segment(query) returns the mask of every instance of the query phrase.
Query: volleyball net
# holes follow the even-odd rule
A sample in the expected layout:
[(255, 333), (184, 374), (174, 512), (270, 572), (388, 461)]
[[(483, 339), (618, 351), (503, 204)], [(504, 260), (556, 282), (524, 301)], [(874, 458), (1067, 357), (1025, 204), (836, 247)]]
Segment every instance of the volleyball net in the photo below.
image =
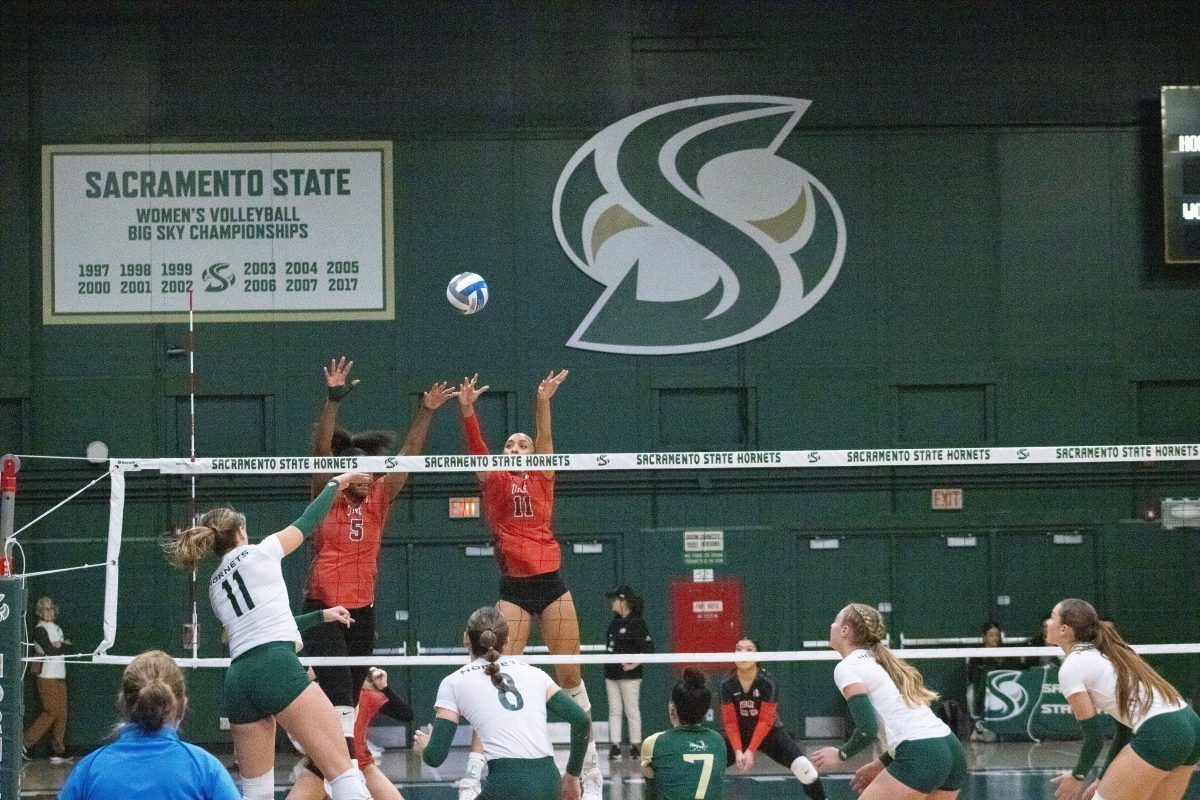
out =
[[(103, 589), (102, 636), (91, 657), (99, 663), (116, 663), (132, 657), (118, 645), (122, 621), (121, 586), (132, 578), (122, 573), (121, 549), (125, 531), (126, 488), (133, 482), (155, 475), (201, 479), (251, 475), (255, 481), (277, 482), (318, 473), (365, 472), (376, 474), (407, 472), (416, 481), (422, 473), (482, 473), (551, 470), (559, 473), (616, 471), (635, 472), (841, 469), (991, 467), (995, 468), (1060, 465), (1108, 465), (1200, 461), (1200, 445), (1185, 443), (1150, 444), (1006, 447), (961, 447), (829, 450), (664, 452), (521, 455), (459, 455), (315, 457), (245, 457), (110, 459), (105, 475), (110, 485)], [(385, 665), (462, 663), (455, 655), (433, 655), (396, 647), (381, 647), (390, 653), (360, 659), (357, 663)], [(967, 658), (987, 655), (970, 647), (926, 647), (947, 637), (916, 638), (917, 646), (902, 647), (906, 658)], [(632, 659), (649, 663), (727, 663), (727, 652), (659, 653)], [(759, 654), (763, 660), (826, 660), (837, 656), (828, 651), (793, 648), (782, 652)], [(611, 655), (587, 652), (581, 657), (530, 655), (534, 663), (614, 663)], [(199, 637), (193, 637), (187, 663), (192, 666), (220, 666), (228, 661), (219, 655), (201, 653)], [(1169, 649), (1184, 645), (1148, 645), (1147, 653), (1183, 652)], [(809, 549), (834, 546), (837, 542), (810, 540)], [(490, 592), (481, 589), (478, 605), (490, 600)], [(1017, 654), (1031, 657), (1052, 655), (1044, 649), (1036, 653)], [(455, 645), (451, 642), (426, 642), (431, 647)], [(931, 587), (931, 602), (936, 602), (937, 588)], [(148, 577), (140, 573), (131, 579), (140, 581)], [(292, 585), (294, 602), (300, 587)], [(208, 604), (202, 592), (198, 604)], [(479, 524), (480, 540), (487, 539)], [(821, 642), (811, 637), (803, 641)]]
[[(1125, 584), (1139, 583), (1151, 599), (1129, 613), (1157, 621), (1176, 612), (1160, 603), (1165, 591), (1131, 547), (1112, 546), (1128, 563), (1104, 565), (1085, 531), (1054, 525), (1004, 547), (983, 547), (992, 527), (977, 520), (960, 531), (950, 521), (920, 540), (931, 546), (908, 550), (908, 529), (873, 531), (829, 523), (817, 530), (791, 523), (738, 530), (686, 525), (629, 532), (625, 555), (612, 557), (613, 539), (571, 536), (572, 516), (560, 514), (555, 526), (563, 545), (563, 570), (582, 628), (580, 655), (553, 655), (546, 651), (544, 630), (531, 637), (524, 660), (549, 667), (580, 664), (601, 724), (605, 707), (601, 668), (607, 664), (644, 664), (648, 695), (664, 699), (683, 665), (695, 665), (713, 676), (713, 688), (736, 662), (760, 662), (792, 697), (817, 695), (798, 716), (797, 733), (811, 737), (840, 735), (844, 714), (828, 673), (839, 656), (825, 642), (833, 616), (848, 601), (868, 601), (889, 618), (889, 645), (900, 657), (917, 662), (931, 686), (951, 698), (965, 693), (978, 720), (1024, 720), (1026, 739), (1055, 733), (1054, 719), (1070, 715), (1058, 696), (1050, 664), (1061, 650), (1035, 644), (1038, 624), (1056, 599), (1092, 593), (1037, 555), (1056, 546), (1069, 561), (1071, 548)], [(422, 485), (423, 475), (516, 472), (554, 470), (560, 505), (604, 504), (609, 484), (569, 473), (626, 472), (668, 494), (685, 481), (687, 493), (719, 494), (722, 488), (705, 488), (712, 478), (775, 470), (783, 481), (827, 469), (829, 482), (852, 481), (861, 471), (916, 472), (922, 485), (953, 485), (961, 474), (982, 475), (995, 486), (1019, 490), (1064, 467), (1099, 475), (1099, 484), (1133, 494), (1148, 462), (1180, 463), (1184, 484), (1194, 476), (1186, 462), (1200, 462), (1200, 444), (1169, 444), (671, 452), (315, 457), (291, 456), (110, 459), (85, 481), (39, 509), (22, 509), (12, 539), (30, 555), (27, 562), (18, 556), (14, 575), (77, 601), (72, 627), (95, 638), (75, 637), (69, 661), (120, 666), (150, 646), (166, 650), (187, 668), (220, 668), (229, 662), (207, 599), (207, 570), (197, 577), (172, 570), (161, 553), (162, 534), (189, 521), (195, 509), (187, 485), (196, 481), (199, 510), (229, 502), (249, 516), (252, 542), (282, 527), (304, 507), (313, 473), (409, 473), (409, 488)], [(466, 659), (460, 637), (469, 612), (496, 600), (494, 555), (482, 518), (465, 521), (437, 547), (384, 548), (379, 558), (381, 591), (379, 636), (370, 656), (301, 659), (310, 666), (359, 665), (396, 669), (418, 710), (430, 705), (439, 679)], [(603, 595), (617, 583), (640, 583), (647, 600), (656, 653), (608, 653), (602, 632), (612, 616)], [(1029, 617), (1030, 591), (1000, 585), (986, 575), (1011, 560), (1008, 572), (1027, 584), (1046, 583), (1035, 616), (1008, 629), (1004, 647), (985, 647), (978, 630), (985, 613), (978, 602), (966, 613), (962, 593), (972, 590), (970, 570), (979, 569), (993, 615), (1018, 607)], [(1191, 695), (1200, 643), (1157, 641), (1121, 624), (1135, 648)], [(56, 563), (62, 550), (36, 546), (44, 526), (73, 533), (75, 564)], [(293, 604), (301, 601), (308, 566), (299, 554), (283, 561)], [(425, 477), (422, 492), (450, 499), (461, 484)], [(1146, 536), (1195, 536), (1144, 525), (1130, 532), (1130, 546)], [(966, 676), (965, 659), (992, 663), (983, 684)], [(733, 644), (744, 635), (759, 639), (760, 652), (733, 654)], [(424, 587), (392, 590), (419, 577)], [(652, 587), (643, 581), (652, 572), (664, 574)], [(903, 594), (909, 606), (891, 614)], [(1184, 639), (1194, 627), (1174, 626)], [(31, 650), (26, 663), (45, 659)], [(409, 525), (396, 518), (388, 531)], [(1100, 598), (1101, 613), (1114, 610)]]

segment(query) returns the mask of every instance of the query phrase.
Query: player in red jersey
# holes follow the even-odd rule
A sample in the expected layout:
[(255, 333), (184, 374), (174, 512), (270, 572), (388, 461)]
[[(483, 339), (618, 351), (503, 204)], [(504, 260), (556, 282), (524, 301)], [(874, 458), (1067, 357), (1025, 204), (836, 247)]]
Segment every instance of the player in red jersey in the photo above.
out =
[[(580, 654), (579, 624), (573, 598), (562, 579), (560, 547), (551, 528), (554, 504), (554, 471), (477, 472), (485, 518), (493, 538), (501, 574), (497, 607), (509, 623), (510, 635), (504, 654), (521, 655), (537, 618), (541, 634), (551, 654)], [(534, 438), (520, 432), (510, 435), (503, 446), (505, 455), (549, 454), (553, 452), (550, 400), (569, 373), (565, 370), (550, 374), (539, 383), (536, 395)], [(488, 386), (477, 387), (478, 374), (461, 382), (458, 394), (468, 452), (476, 456), (489, 453), (473, 407), (478, 397), (488, 390)], [(555, 665), (556, 683), (586, 711), (591, 710), (579, 665)], [(589, 743), (582, 777), (585, 800), (599, 799), (602, 781), (594, 744)], [(466, 778), (459, 782), (460, 800), (475, 796), (482, 767), (482, 751), (473, 745)]]
[[(373, 800), (404, 800), (396, 787), (375, 763), (366, 741), (367, 732), (374, 719), (380, 712), (410, 726), (414, 718), (412, 709), (407, 701), (397, 695), (389, 685), (387, 673), (380, 668), (370, 668), (368, 679), (363, 683), (359, 698), (359, 707), (354, 727), (354, 747), (353, 754), (363, 775)], [(323, 779), (309, 767), (305, 756), (303, 763), (304, 769), (298, 767), (294, 771), (294, 783), (285, 800), (325, 800), (327, 794)]]
[[(306, 611), (338, 605), (348, 608), (354, 621), (349, 627), (326, 624), (314, 626), (303, 633), (305, 655), (338, 657), (371, 655), (375, 641), (374, 593), (382, 535), (391, 505), (406, 483), (407, 472), (368, 476), (347, 485), (311, 539), (315, 556), (309, 571), (304, 606)], [(324, 369), (328, 398), (317, 420), (314, 436), (315, 456), (373, 456), (393, 453), (395, 435), (389, 431), (352, 435), (336, 427), (340, 403), (360, 381), (348, 378), (354, 362), (341, 358)], [(315, 668), (317, 681), (341, 715), (348, 746), (353, 733), (353, 711), (368, 668), (364, 666)], [(404, 456), (420, 454), (435, 411), (458, 393), (442, 381), (426, 390), (399, 453)], [(313, 478), (313, 489), (323, 486), (328, 476), (318, 475)]]

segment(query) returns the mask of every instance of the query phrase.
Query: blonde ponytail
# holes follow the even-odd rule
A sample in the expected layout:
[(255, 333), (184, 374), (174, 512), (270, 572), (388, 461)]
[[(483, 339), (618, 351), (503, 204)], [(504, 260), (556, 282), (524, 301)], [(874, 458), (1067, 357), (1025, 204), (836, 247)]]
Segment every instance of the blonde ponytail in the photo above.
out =
[(1153, 703), (1155, 692), (1167, 703), (1182, 704), (1183, 700), (1178, 690), (1166, 680), (1132, 649), (1111, 622), (1100, 619), (1094, 607), (1086, 601), (1072, 598), (1064, 600), (1058, 605), (1060, 620), (1071, 629), (1078, 643), (1091, 644), (1112, 663), (1117, 677), (1118, 707), (1131, 719), (1144, 715)]
[(886, 637), (886, 628), (881, 614), (873, 607), (860, 603), (852, 603), (847, 607), (844, 621), (852, 630), (855, 643), (869, 650), (896, 686), (906, 703), (912, 707), (931, 704), (940, 695), (925, 687), (922, 675), (916, 668), (894, 655), (883, 642)]
[(230, 507), (217, 507), (200, 516), (197, 526), (169, 533), (162, 545), (168, 560), (175, 567), (186, 570), (193, 570), (210, 551), (221, 557), (235, 546), (239, 531), (245, 527), (245, 517)]

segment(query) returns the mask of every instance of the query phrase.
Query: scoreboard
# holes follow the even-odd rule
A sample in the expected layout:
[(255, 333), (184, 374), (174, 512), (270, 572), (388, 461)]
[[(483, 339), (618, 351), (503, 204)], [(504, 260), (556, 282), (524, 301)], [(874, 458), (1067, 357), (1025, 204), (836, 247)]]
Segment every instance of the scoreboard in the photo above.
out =
[(1164, 240), (1165, 262), (1175, 264), (1200, 263), (1200, 86), (1166, 86), (1161, 88), (1163, 166)]

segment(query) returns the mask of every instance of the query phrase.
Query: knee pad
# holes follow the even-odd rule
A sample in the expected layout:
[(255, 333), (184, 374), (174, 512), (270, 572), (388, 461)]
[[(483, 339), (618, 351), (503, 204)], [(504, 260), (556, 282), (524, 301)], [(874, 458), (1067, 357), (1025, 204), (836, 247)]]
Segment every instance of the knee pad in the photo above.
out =
[(363, 774), (353, 765), (350, 769), (330, 781), (329, 793), (332, 800), (371, 800)]
[(582, 680), (577, 686), (569, 688), (563, 688), (563, 691), (569, 696), (586, 712), (590, 713), (591, 706), (586, 687)]
[(272, 770), (263, 775), (253, 778), (242, 777), (241, 791), (243, 800), (274, 800), (274, 774)]
[(796, 757), (790, 765), (790, 770), (802, 784), (808, 785), (817, 780), (819, 776), (817, 771), (813, 765), (807, 757), (802, 755)]
[(473, 752), (468, 755), (465, 773), (466, 779), (481, 780), (486, 760), (483, 754)]

